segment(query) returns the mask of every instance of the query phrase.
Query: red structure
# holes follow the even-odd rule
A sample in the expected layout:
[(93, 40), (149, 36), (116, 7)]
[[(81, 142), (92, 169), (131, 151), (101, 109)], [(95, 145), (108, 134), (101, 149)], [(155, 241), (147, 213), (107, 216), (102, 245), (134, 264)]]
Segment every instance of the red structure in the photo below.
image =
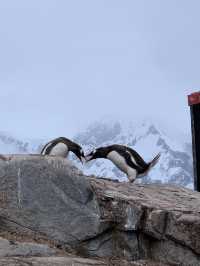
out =
[(192, 93), (192, 94), (188, 96), (188, 103), (190, 107), (191, 119), (192, 136), (193, 156), (194, 176), (194, 189), (198, 191), (200, 191), (200, 92), (195, 92), (197, 93)]
[(200, 104), (200, 92), (194, 92), (196, 93), (192, 93), (192, 94), (188, 96), (188, 102), (189, 106), (191, 106), (195, 104)]

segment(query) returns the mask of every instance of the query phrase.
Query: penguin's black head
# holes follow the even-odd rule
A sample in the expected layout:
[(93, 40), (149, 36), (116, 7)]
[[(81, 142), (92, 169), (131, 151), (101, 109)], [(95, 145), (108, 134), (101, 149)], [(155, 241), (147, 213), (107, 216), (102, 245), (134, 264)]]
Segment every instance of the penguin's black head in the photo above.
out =
[(86, 161), (90, 161), (94, 159), (101, 158), (106, 158), (107, 152), (108, 154), (106, 147), (100, 147), (102, 148), (98, 148), (94, 150), (87, 155), (86, 155), (85, 159), (86, 157)]
[(78, 157), (82, 164), (85, 160), (85, 157), (84, 152), (81, 146), (75, 143), (74, 142), (72, 146), (71, 144), (70, 150)]

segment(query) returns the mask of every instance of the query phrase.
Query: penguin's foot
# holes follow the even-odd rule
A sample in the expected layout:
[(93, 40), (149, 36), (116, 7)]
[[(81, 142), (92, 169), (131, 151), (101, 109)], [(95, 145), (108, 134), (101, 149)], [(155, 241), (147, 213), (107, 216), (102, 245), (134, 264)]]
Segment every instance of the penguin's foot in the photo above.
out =
[(128, 176), (128, 179), (130, 183), (132, 183), (137, 179), (133, 176)]

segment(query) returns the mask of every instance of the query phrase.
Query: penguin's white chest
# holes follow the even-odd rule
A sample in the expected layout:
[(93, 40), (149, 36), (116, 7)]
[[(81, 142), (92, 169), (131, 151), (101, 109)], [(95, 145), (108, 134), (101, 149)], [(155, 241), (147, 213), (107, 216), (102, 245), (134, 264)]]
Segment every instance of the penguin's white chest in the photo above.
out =
[(128, 173), (128, 169), (129, 167), (126, 162), (124, 157), (119, 154), (119, 153), (115, 151), (111, 151), (107, 156), (107, 158), (113, 162), (120, 170), (126, 173)]
[(50, 155), (52, 155), (62, 157), (67, 157), (69, 152), (67, 145), (63, 143), (59, 143), (55, 145), (52, 149), (50, 153)]
[[(136, 169), (133, 168), (128, 165), (125, 159), (125, 158), (115, 151), (111, 151), (107, 156), (107, 158), (113, 162), (120, 170), (127, 174), (128, 177), (131, 182), (133, 182), (137, 176), (137, 172)], [(131, 160), (135, 163), (134, 157), (133, 159), (131, 156)]]

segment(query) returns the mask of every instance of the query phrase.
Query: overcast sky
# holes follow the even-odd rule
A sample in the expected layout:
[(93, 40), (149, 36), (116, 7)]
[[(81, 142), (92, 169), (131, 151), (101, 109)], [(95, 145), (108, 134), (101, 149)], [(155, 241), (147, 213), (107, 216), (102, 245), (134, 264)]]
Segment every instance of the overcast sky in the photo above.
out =
[(152, 116), (165, 121), (170, 125), (186, 132), (190, 131), (190, 122), (189, 109), (187, 105), (187, 94), (200, 89), (200, 0), (195, 0), (66, 0), (28, 0), (0, 1), (0, 130), (5, 130), (17, 135), (37, 138), (52, 137), (60, 135), (71, 136), (81, 128), (94, 120), (98, 120), (107, 115), (126, 117), (136, 120), (140, 117)]

